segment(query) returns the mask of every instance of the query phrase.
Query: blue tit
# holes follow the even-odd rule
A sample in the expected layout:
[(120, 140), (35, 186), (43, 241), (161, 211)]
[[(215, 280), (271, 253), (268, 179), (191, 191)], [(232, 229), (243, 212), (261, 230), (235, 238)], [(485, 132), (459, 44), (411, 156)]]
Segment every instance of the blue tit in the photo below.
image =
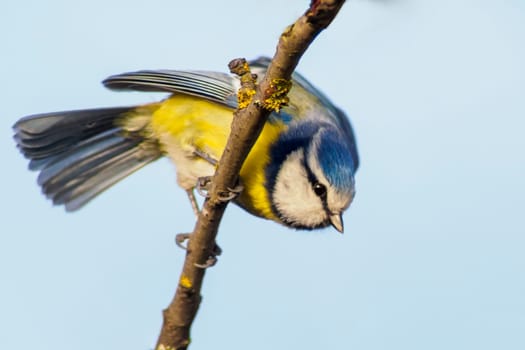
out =
[[(22, 118), (14, 125), (15, 139), (21, 152), (30, 160), (29, 169), (39, 171), (38, 182), (46, 196), (57, 205), (65, 205), (66, 211), (75, 211), (112, 185), (144, 166), (164, 156), (169, 157), (175, 165), (178, 183), (194, 201), (193, 192), (199, 179), (214, 175), (216, 162), (220, 158), (229, 135), (233, 112), (237, 106), (236, 93), (239, 87), (238, 79), (227, 74), (214, 72), (171, 70), (145, 70), (112, 76), (102, 82), (107, 88), (118, 91), (127, 90), (165, 92), (171, 94), (163, 101), (137, 106), (80, 110), (33, 115)], [(240, 180), (244, 188), (234, 202), (252, 214), (296, 229), (315, 229), (331, 226), (343, 233), (342, 213), (350, 206), (355, 194), (355, 175), (359, 162), (353, 130), (345, 114), (304, 78), (295, 72), (292, 78), (292, 87), (289, 93), (289, 103), (278, 113), (272, 113), (241, 169)], [(268, 66), (270, 59), (260, 58), (249, 63), (253, 72), (262, 77)]]

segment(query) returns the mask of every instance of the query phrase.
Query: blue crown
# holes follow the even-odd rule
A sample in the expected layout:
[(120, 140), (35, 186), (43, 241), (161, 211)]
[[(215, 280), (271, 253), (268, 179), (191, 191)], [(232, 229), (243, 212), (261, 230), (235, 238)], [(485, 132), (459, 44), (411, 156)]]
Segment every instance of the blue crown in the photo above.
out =
[[(305, 155), (312, 151), (316, 152), (320, 166), (331, 185), (343, 192), (349, 192), (352, 190), (353, 178), (357, 165), (352, 156), (354, 153), (351, 147), (355, 147), (351, 140), (345, 140), (344, 135), (328, 123), (320, 123), (316, 121), (311, 121), (291, 125), (289, 129), (282, 133), (278, 140), (273, 144), (270, 150), (270, 157), (271, 161), (266, 168), (266, 187), (271, 191), (275, 185), (277, 175), (282, 164), (289, 154), (301, 148), (305, 148)], [(321, 131), (319, 142), (315, 145), (311, 144), (312, 137)], [(316, 146), (316, 149), (311, 149), (312, 146)]]
[(332, 127), (329, 127), (321, 131), (320, 140), (317, 146), (317, 156), (320, 166), (331, 185), (343, 192), (349, 192), (353, 190), (354, 175), (357, 169), (357, 165), (352, 158), (352, 153), (349, 144), (349, 140), (343, 139), (344, 135)]

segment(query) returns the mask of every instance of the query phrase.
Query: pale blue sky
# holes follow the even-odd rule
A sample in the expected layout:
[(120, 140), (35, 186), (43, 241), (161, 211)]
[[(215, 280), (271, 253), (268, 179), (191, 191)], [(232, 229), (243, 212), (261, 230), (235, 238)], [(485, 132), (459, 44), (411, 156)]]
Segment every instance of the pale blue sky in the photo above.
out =
[[(521, 0), (478, 1), (349, 0), (332, 26), (317, 39), (298, 67), (300, 71), (351, 116), (357, 135), (362, 164), (357, 177), (357, 198), (345, 217), (346, 234), (342, 236), (331, 229), (313, 233), (296, 232), (250, 216), (232, 205), (227, 212), (217, 240), (225, 251), (218, 264), (206, 275), (203, 304), (193, 329), (193, 349), (363, 349), (525, 349), (525, 67), (525, 3)], [(110, 92), (99, 84), (108, 75), (142, 68), (184, 68), (224, 70), (230, 58), (272, 55), (280, 31), (306, 9), (308, 1), (98, 1), (6, 1), (0, 5), (1, 91), (4, 108), (0, 122), (0, 154), (4, 164), (2, 176), (0, 255), (0, 349), (152, 349), (161, 326), (161, 311), (171, 300), (184, 255), (173, 243), (174, 234), (193, 229), (193, 217), (183, 191), (176, 187), (173, 168), (165, 159), (142, 170), (105, 193), (78, 213), (68, 214), (46, 201), (12, 140), (11, 124), (26, 114), (72, 109), (152, 102), (163, 95)]]

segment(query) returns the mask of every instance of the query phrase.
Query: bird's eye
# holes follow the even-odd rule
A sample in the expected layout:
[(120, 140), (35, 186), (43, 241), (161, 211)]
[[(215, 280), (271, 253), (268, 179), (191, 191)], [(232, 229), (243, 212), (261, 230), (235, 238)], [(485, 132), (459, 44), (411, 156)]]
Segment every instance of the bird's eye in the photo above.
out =
[(325, 198), (326, 196), (327, 191), (326, 187), (322, 184), (317, 182), (318, 183), (313, 184), (313, 187), (312, 187), (315, 194), (321, 198)]

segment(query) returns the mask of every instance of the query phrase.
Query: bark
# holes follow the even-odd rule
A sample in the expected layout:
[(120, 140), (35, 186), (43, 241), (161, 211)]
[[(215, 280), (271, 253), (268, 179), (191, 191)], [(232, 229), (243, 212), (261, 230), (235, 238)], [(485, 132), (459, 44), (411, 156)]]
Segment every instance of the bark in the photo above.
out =
[(220, 220), (228, 203), (224, 198), (237, 184), (239, 171), (252, 146), (256, 141), (270, 113), (279, 109), (286, 101), (286, 95), (289, 89), (291, 75), (304, 52), (317, 35), (330, 24), (343, 4), (345, 0), (313, 0), (305, 13), (293, 24), (286, 28), (280, 37), (275, 54), (265, 76), (258, 86), (255, 86), (248, 68), (243, 61), (232, 61), (229, 68), (240, 76), (243, 88), (238, 96), (240, 109), (235, 112), (229, 139), (212, 181), (209, 196), (204, 204), (189, 242), (185, 260), (174, 297), (171, 303), (163, 312), (163, 323), (156, 350), (186, 350), (190, 343), (190, 329), (201, 302), (201, 288), (206, 270), (202, 267), (213, 253)]

